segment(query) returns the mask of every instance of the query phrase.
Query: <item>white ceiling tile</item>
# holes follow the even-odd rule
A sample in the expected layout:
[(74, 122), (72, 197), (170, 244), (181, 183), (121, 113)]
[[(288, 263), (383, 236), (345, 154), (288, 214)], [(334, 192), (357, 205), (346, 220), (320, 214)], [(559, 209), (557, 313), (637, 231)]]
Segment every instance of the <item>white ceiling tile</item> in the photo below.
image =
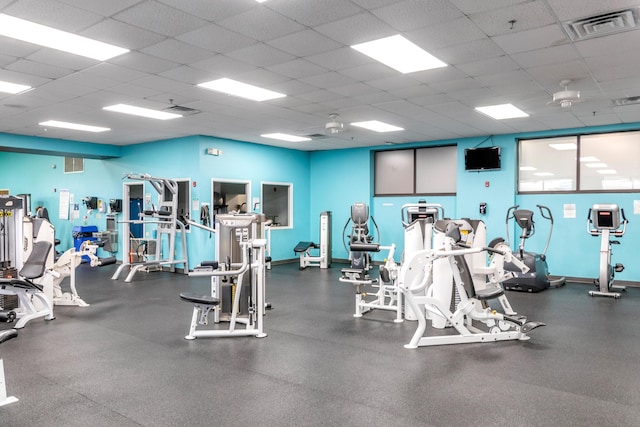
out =
[(563, 62), (579, 58), (578, 57), (578, 53), (574, 46), (569, 44), (565, 44), (563, 45), (550, 47), (527, 52), (517, 53), (510, 56), (514, 61), (524, 68), (546, 65)]
[(280, 14), (300, 23), (305, 26), (316, 26), (341, 19), (348, 16), (355, 15), (363, 10), (351, 2), (340, 0), (323, 0), (321, 1), (313, 1), (275, 2), (266, 5)]
[(569, 43), (569, 40), (560, 26), (554, 24), (548, 26), (517, 32), (504, 34), (492, 37), (492, 40), (506, 52), (510, 54), (535, 50), (543, 48), (561, 45)]
[(263, 7), (255, 7), (243, 13), (228, 18), (218, 22), (219, 25), (235, 32), (242, 34), (255, 40), (259, 40), (264, 42), (296, 32), (303, 30), (305, 27), (299, 23), (282, 15)]
[(19, 60), (7, 66), (6, 69), (26, 74), (52, 79), (58, 79), (75, 71), (65, 68), (45, 64), (23, 59), (24, 60)]
[(287, 101), (290, 96), (288, 95), (296, 95), (302, 93), (312, 92), (317, 90), (317, 88), (311, 85), (302, 82), (298, 80), (285, 80), (287, 81), (275, 82), (271, 84), (272, 89), (278, 92), (287, 94)]
[(464, 13), (469, 15), (472, 14), (494, 10), (501, 8), (513, 6), (515, 4), (527, 2), (532, 0), (493, 0), (489, 1), (467, 0), (452, 0), (450, 1)]
[(304, 57), (318, 54), (341, 47), (342, 45), (315, 31), (309, 29), (269, 41), (268, 44), (276, 48), (294, 55)]
[(271, 71), (293, 78), (300, 78), (322, 74), (328, 72), (328, 69), (300, 58), (285, 62), (280, 62), (279, 64), (266, 67)]
[(633, 77), (637, 77), (640, 66), (640, 58), (633, 54), (623, 55), (617, 54), (609, 55), (604, 52), (602, 56), (585, 58), (584, 62), (597, 81), (602, 81), (622, 79)]
[(163, 72), (159, 74), (161, 76), (193, 85), (196, 85), (210, 79), (211, 75), (209, 72), (191, 67), (183, 65)]
[(26, 57), (43, 48), (30, 43), (25, 42), (9, 38), (0, 36), (0, 49), (3, 55), (12, 56), (16, 58), (22, 58)]
[(399, 90), (407, 87), (411, 87), (415, 86), (417, 82), (409, 77), (404, 75), (397, 75), (385, 78), (366, 81), (367, 85), (369, 85), (375, 88), (385, 91)]
[(397, 30), (372, 14), (367, 12), (363, 12), (352, 16), (318, 26), (315, 30), (324, 35), (343, 44), (351, 46), (352, 45), (377, 39), (397, 34)]
[(582, 56), (587, 57), (596, 57), (604, 54), (608, 56), (614, 55), (623, 57), (629, 54), (636, 56), (637, 49), (636, 46), (640, 38), (640, 31), (636, 30), (612, 35), (575, 42), (575, 47)]
[(472, 61), (476, 61), (503, 56), (506, 53), (490, 39), (483, 39), (435, 50), (432, 54), (441, 60), (448, 64), (454, 65)]
[[(527, 1), (527, 2), (515, 4), (515, 5), (476, 14), (471, 16), (472, 21), (488, 35), (492, 36), (546, 26), (556, 22), (554, 17), (547, 8), (544, 1)], [(514, 20), (513, 28), (509, 21)]]
[(42, 0), (22, 0), (14, 2), (6, 8), (3, 12), (9, 15), (52, 27), (64, 31), (79, 31), (103, 19), (99, 14), (92, 13), (54, 0), (40, 1)]
[(182, 64), (189, 64), (203, 60), (215, 55), (213, 52), (193, 46), (175, 39), (165, 39), (165, 40), (151, 46), (141, 49), (142, 53)]
[(180, 64), (137, 52), (130, 52), (128, 54), (113, 58), (109, 62), (143, 72), (155, 74), (177, 67)]
[(256, 43), (252, 45), (241, 49), (232, 51), (227, 53), (228, 56), (233, 58), (255, 66), (268, 68), (273, 65), (286, 63), (295, 59), (295, 56), (288, 54), (263, 43)]
[(467, 17), (461, 17), (444, 23), (438, 23), (414, 30), (406, 33), (405, 36), (414, 43), (428, 51), (482, 39), (486, 37), (484, 33)]
[(320, 74), (299, 79), (299, 80), (303, 82), (317, 87), (326, 88), (331, 88), (348, 85), (356, 83), (356, 80), (341, 74), (334, 72), (328, 72), (326, 73)]
[(92, 67), (91, 69), (82, 72), (86, 74), (90, 74), (118, 81), (119, 82), (126, 82), (141, 78), (147, 75), (145, 73), (117, 65), (103, 62)]
[(359, 81), (367, 81), (398, 76), (398, 72), (395, 70), (380, 63), (377, 62), (340, 70), (339, 73)]
[(330, 91), (349, 97), (364, 95), (372, 92), (372, 86), (362, 83), (358, 82), (358, 83), (351, 84), (343, 86), (339, 86), (329, 89)]
[(456, 67), (471, 77), (475, 77), (484, 75), (516, 70), (521, 67), (509, 57), (505, 55), (499, 57), (462, 64), (458, 64)]
[(208, 59), (195, 63), (191, 64), (192, 67), (198, 69), (210, 72), (213, 79), (216, 76), (227, 76), (231, 77), (238, 74), (253, 70), (255, 66), (236, 60), (225, 55), (216, 55)]
[(128, 49), (133, 50), (143, 48), (161, 41), (166, 38), (165, 36), (121, 22), (112, 20), (104, 20), (79, 33), (80, 35)]
[(122, 84), (124, 85), (115, 86), (108, 89), (108, 92), (124, 95), (118, 103), (130, 103), (142, 107), (152, 108), (143, 102), (146, 98), (157, 95), (159, 90), (133, 84)]
[(148, 30), (167, 36), (174, 37), (205, 25), (206, 21), (160, 3), (152, 1), (144, 1), (118, 14), (114, 15), (114, 19)]
[(109, 1), (101, 0), (58, 0), (69, 5), (89, 11), (107, 17), (130, 7), (141, 1), (139, 0), (107, 0)]
[(290, 80), (289, 78), (280, 74), (275, 73), (265, 69), (256, 68), (256, 69), (243, 73), (233, 76), (240, 81), (250, 84), (256, 85), (267, 89), (271, 89), (271, 85), (282, 82)]
[(171, 79), (159, 76), (151, 75), (134, 81), (133, 84), (144, 87), (156, 90), (157, 91), (174, 91), (178, 89), (182, 89), (185, 85), (185, 83), (181, 82)]
[(367, 64), (371, 64), (370, 58), (360, 54), (350, 47), (340, 47), (342, 48), (335, 49), (325, 52), (305, 57), (305, 59), (309, 61), (332, 70), (339, 70)]
[(415, 86), (410, 86), (408, 85), (400, 88), (394, 89), (389, 90), (389, 93), (400, 98), (405, 99), (413, 98), (415, 97), (432, 95), (437, 93), (437, 89), (433, 88), (426, 84), (419, 84)]
[(560, 81), (565, 79), (576, 80), (588, 78), (590, 73), (584, 62), (580, 60), (574, 60), (561, 63), (548, 65), (537, 67), (532, 67), (527, 70), (530, 75), (543, 86), (550, 86), (557, 85)]
[(176, 38), (180, 40), (210, 51), (220, 53), (224, 53), (243, 48), (255, 44), (255, 40), (241, 35), (235, 32), (226, 29), (217, 25), (209, 25), (187, 32)]
[(406, 0), (388, 6), (373, 10), (372, 13), (399, 31), (409, 31), (431, 25), (449, 21), (462, 16), (461, 12), (447, 0), (432, 0), (428, 1), (420, 0)]
[[(212, 22), (219, 21), (246, 11), (257, 6), (255, 0), (212, 1), (210, 0), (160, 0), (162, 3)], [(85, 1), (83, 0), (75, 0), (78, 1)]]

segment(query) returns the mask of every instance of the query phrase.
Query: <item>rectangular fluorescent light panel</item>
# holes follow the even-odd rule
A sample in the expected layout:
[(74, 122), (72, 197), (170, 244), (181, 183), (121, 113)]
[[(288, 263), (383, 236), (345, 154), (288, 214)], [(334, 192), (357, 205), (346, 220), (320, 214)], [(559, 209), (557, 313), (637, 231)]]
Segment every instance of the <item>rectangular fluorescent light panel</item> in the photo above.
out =
[(197, 86), (216, 91), (257, 101), (262, 101), (284, 97), (287, 96), (286, 95), (241, 82), (226, 78), (222, 78), (215, 80), (199, 84)]
[(537, 173), (534, 173), (533, 175), (541, 177), (549, 176), (553, 176), (555, 174), (548, 172), (541, 172)]
[(613, 169), (600, 169), (595, 172), (605, 175), (613, 175), (617, 174), (617, 171)]
[(134, 106), (125, 104), (117, 104), (111, 106), (103, 107), (103, 111), (104, 110), (123, 113), (133, 115), (149, 118), (161, 120), (167, 120), (182, 117), (182, 115), (178, 114), (161, 111), (139, 107)]
[(350, 46), (356, 50), (404, 74), (448, 66), (443, 62), (413, 43), (400, 35), (397, 35)]
[(518, 169), (521, 171), (532, 171), (537, 170), (537, 168), (530, 166), (523, 166)]
[(311, 138), (292, 135), (281, 133), (271, 133), (269, 134), (265, 134), (259, 135), (262, 137), (281, 140), (285, 141), (294, 142), (298, 142), (307, 141), (311, 140)]
[(378, 132), (384, 132), (401, 131), (405, 129), (400, 127), (399, 127), (382, 122), (375, 120), (370, 120), (372, 121), (355, 122), (350, 125), (367, 129)]
[(586, 163), (585, 166), (591, 168), (606, 168), (607, 166), (607, 164), (605, 163)]
[(582, 157), (580, 158), (580, 162), (598, 162), (600, 161), (599, 158), (592, 156), (585, 156), (587, 157)]
[(98, 60), (103, 61), (128, 52), (129, 50), (56, 29), (4, 14), (0, 14), (0, 35), (39, 45)]
[(31, 87), (26, 85), (17, 84), (3, 81), (0, 81), (0, 92), (12, 94), (16, 94), (31, 89)]
[(489, 106), (477, 107), (474, 109), (494, 119), (499, 120), (507, 119), (516, 118), (528, 117), (529, 115), (523, 111), (513, 105), (509, 103), (510, 104), (502, 104)]
[(549, 144), (550, 147), (556, 150), (562, 151), (575, 150), (577, 149), (577, 145), (574, 143), (559, 143), (557, 144)]
[(38, 124), (46, 127), (54, 127), (75, 130), (91, 132), (97, 133), (101, 132), (110, 131), (110, 128), (79, 124), (68, 122), (59, 121), (53, 120), (42, 122)]

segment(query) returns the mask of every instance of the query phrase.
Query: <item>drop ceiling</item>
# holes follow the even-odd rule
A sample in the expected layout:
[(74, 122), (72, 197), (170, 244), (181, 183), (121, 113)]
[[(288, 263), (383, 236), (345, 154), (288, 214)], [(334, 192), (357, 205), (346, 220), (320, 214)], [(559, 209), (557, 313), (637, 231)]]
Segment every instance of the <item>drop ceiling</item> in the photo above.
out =
[[(401, 0), (268, 0), (263, 3), (250, 0), (0, 0), (0, 12), (130, 49), (129, 53), (101, 62), (0, 36), (0, 80), (29, 85), (35, 89), (18, 95), (0, 94), (0, 132), (120, 145), (193, 135), (205, 135), (304, 150), (335, 149), (601, 125), (640, 122), (640, 105), (631, 103), (614, 107), (612, 100), (640, 96), (640, 33), (634, 27), (614, 29), (623, 19), (618, 17), (601, 23), (588, 18), (587, 38), (568, 34), (569, 22), (635, 8), (640, 0)], [(352, 49), (351, 45), (400, 34), (448, 64), (445, 68), (402, 74)], [(202, 89), (197, 84), (225, 77), (286, 94), (285, 98), (256, 102)], [(122, 103), (163, 110), (178, 106), (191, 110), (181, 118), (162, 122), (105, 111), (104, 106)], [(477, 106), (513, 103), (530, 117), (497, 121), (474, 111)], [(573, 81), (569, 89), (579, 90), (583, 101), (566, 108), (547, 104), (565, 79)], [(58, 120), (112, 128), (100, 134), (42, 127), (39, 122)], [(378, 133), (352, 127), (348, 123), (377, 119), (406, 129), (400, 132)], [(310, 141), (295, 143), (266, 139), (259, 135), (277, 132), (317, 136)], [(335, 113), (346, 129), (337, 135), (326, 134), (324, 127)]]

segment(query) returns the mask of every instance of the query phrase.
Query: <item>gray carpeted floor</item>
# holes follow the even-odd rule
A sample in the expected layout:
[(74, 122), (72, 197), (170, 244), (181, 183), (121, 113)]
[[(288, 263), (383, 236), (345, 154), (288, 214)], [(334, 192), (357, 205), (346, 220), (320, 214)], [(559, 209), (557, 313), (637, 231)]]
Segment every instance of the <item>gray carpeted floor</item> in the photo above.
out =
[(0, 410), (0, 423), (4, 426), (203, 426), (207, 425), (300, 426), (594, 426), (598, 425), (639, 426), (640, 422), (640, 289), (631, 289), (619, 300), (588, 297), (589, 286), (574, 284), (537, 294), (507, 293), (513, 306), (520, 313), (549, 325), (531, 332), (531, 341), (447, 346), (408, 350), (403, 348), (414, 332), (415, 322), (393, 323), (393, 313), (376, 311), (360, 319), (353, 318), (354, 287), (339, 282), (340, 264), (326, 271), (312, 268), (299, 272), (297, 264), (275, 266), (268, 274), (267, 295), (274, 308), (265, 317), (268, 338), (185, 339), (193, 307), (177, 297), (184, 290), (206, 290), (209, 280), (168, 273), (139, 274), (131, 284), (109, 279), (116, 266), (92, 269), (84, 264), (78, 269), (78, 292), (91, 307), (56, 307), (54, 321), (34, 320), (19, 332), (19, 337), (1, 344), (0, 353), (4, 360), (8, 392), (21, 400)]

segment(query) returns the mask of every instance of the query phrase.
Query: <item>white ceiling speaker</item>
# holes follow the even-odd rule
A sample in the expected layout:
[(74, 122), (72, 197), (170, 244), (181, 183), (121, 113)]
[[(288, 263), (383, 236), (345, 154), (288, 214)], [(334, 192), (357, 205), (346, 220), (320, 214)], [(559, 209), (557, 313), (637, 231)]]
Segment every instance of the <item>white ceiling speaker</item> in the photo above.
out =
[(329, 114), (330, 120), (329, 122), (325, 124), (325, 127), (326, 131), (332, 134), (336, 134), (342, 132), (344, 129), (344, 124), (338, 121), (339, 114)]
[(553, 96), (552, 101), (548, 102), (548, 104), (553, 104), (558, 105), (562, 108), (570, 108), (573, 104), (584, 101), (580, 97), (580, 91), (574, 90), (569, 90), (567, 86), (573, 82), (567, 79), (560, 81), (560, 86), (564, 87), (564, 90), (554, 93)]

